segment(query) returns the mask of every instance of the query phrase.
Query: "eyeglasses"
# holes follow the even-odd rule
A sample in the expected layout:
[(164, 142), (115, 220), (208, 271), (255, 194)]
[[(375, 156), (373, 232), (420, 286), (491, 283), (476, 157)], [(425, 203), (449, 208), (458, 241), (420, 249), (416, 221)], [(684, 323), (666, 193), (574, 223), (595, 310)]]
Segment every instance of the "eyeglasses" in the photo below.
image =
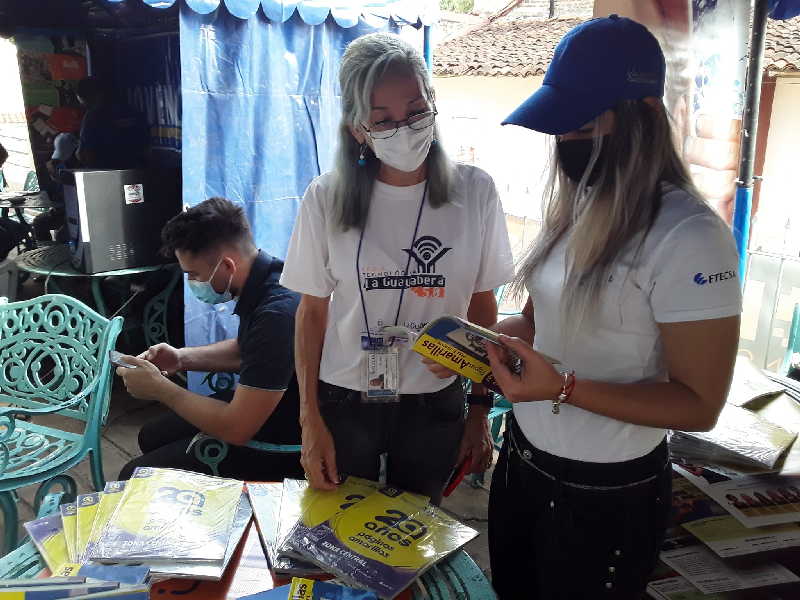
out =
[(400, 121), (384, 120), (374, 124), (369, 128), (362, 124), (365, 131), (374, 139), (386, 139), (392, 137), (398, 130), (402, 126), (406, 125), (413, 130), (423, 130), (432, 126), (438, 113), (436, 110), (411, 115), (407, 119)]

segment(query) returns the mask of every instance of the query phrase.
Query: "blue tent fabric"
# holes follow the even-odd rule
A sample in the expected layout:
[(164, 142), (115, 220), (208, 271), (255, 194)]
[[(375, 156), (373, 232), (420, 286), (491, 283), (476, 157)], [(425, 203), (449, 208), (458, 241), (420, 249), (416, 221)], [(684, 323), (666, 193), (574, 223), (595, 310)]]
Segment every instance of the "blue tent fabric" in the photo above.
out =
[[(432, 25), (438, 18), (438, 2), (434, 0), (183, 0), (187, 6), (199, 14), (211, 14), (223, 4), (230, 14), (241, 19), (253, 18), (260, 6), (267, 19), (281, 23), (288, 21), (296, 12), (306, 24), (317, 25), (323, 23), (330, 14), (340, 27), (349, 28), (358, 25), (360, 19), (372, 25), (383, 24), (390, 19), (397, 24)], [(177, 0), (131, 0), (143, 2), (154, 8), (168, 8), (174, 5)], [(128, 0), (104, 0), (110, 3), (120, 3)]]
[[(284, 23), (268, 20), (262, 13), (243, 21), (222, 9), (203, 15), (182, 4), (180, 14), (181, 87), (183, 107), (183, 185), (184, 203), (192, 206), (209, 197), (221, 196), (241, 204), (247, 213), (257, 245), (274, 256), (284, 257), (302, 195), (312, 178), (331, 167), (340, 108), (337, 73), (340, 57), (349, 41), (375, 30), (363, 22), (346, 30), (330, 20), (315, 26), (307, 25), (298, 13)], [(230, 306), (215, 309), (196, 300), (187, 289), (185, 300), (186, 345), (200, 345), (235, 336), (237, 321)], [(199, 385), (199, 375), (193, 374), (189, 385), (196, 391), (207, 391)]]

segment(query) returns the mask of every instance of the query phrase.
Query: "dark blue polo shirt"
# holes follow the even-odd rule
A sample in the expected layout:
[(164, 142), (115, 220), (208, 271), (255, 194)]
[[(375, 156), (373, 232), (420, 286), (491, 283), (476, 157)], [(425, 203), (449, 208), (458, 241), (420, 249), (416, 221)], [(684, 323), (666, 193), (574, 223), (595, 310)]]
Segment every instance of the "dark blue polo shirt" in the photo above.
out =
[(299, 393), (294, 367), (294, 323), (300, 295), (278, 284), (284, 263), (260, 250), (241, 293), (234, 312), (241, 318), (237, 337), (241, 359), (239, 384), (268, 391), (284, 391), (283, 397), (271, 416), (254, 437), (258, 440), (280, 444), (300, 444), (299, 411)]

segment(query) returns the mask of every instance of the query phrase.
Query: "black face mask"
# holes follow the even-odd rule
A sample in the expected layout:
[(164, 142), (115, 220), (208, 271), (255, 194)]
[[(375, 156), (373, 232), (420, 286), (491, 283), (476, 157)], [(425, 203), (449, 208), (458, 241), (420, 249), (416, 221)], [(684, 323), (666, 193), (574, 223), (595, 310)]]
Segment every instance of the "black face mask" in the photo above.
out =
[[(593, 138), (562, 141), (557, 141), (557, 151), (559, 162), (567, 177), (575, 183), (579, 183), (589, 163), (594, 147)], [(599, 155), (587, 179), (587, 185), (593, 185), (606, 161), (609, 139), (609, 135), (604, 135), (602, 139), (602, 143)]]

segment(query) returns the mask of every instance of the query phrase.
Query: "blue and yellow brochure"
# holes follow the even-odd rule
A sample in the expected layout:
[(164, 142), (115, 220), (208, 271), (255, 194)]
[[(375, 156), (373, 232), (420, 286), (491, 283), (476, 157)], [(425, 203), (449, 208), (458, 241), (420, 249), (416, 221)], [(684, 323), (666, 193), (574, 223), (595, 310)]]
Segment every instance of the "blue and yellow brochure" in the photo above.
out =
[[(492, 331), (454, 316), (444, 316), (430, 322), (419, 334), (412, 347), (414, 351), (477, 383), (481, 383), (495, 392), (502, 393), (492, 373), (485, 347), (486, 343), (499, 344), (498, 335)], [(512, 357), (511, 369), (518, 372), (520, 367), (518, 358)]]
[(62, 504), (59, 508), (62, 520), (63, 530), (67, 547), (70, 562), (75, 562), (78, 560), (77, 551), (77, 505), (74, 503)]
[[(284, 490), (284, 483), (248, 483), (247, 488), (256, 521), (259, 534), (271, 571), (277, 575), (318, 575), (322, 572), (317, 566), (290, 556), (281, 556), (278, 552), (278, 545), (283, 541), (279, 537), (282, 531), (280, 519)], [(301, 493), (307, 483), (294, 480), (286, 480), (294, 490), (294, 487)], [(284, 527), (284, 538), (289, 531), (288, 527)], [(293, 523), (298, 519), (295, 515)]]
[(173, 560), (221, 565), (225, 555), (233, 523), (242, 493), (243, 482), (174, 469), (138, 467), (126, 485), (121, 500), (93, 548), (91, 559), (103, 562), (144, 562)]
[(86, 552), (89, 540), (102, 493), (102, 492), (77, 495), (76, 499), (77, 511), (76, 540), (76, 550), (77, 560), (73, 562), (83, 563), (88, 559)]
[(302, 578), (293, 578), (291, 584), (263, 592), (243, 597), (241, 600), (379, 600), (371, 591), (358, 590), (328, 582)]
[(379, 490), (345, 510), (339, 512), (324, 522), (308, 529), (302, 536), (294, 537), (290, 540), (295, 549), (351, 586), (370, 590), (382, 598), (393, 599), (430, 567), (457, 550), (478, 535), (475, 530), (460, 523), (429, 503), (426, 497), (387, 487)]
[(24, 527), (39, 552), (50, 570), (54, 571), (62, 564), (68, 561), (69, 557), (60, 513), (24, 523)]
[(97, 542), (120, 501), (126, 484), (126, 481), (112, 481), (106, 483), (104, 490), (100, 497), (95, 513), (90, 532), (87, 539), (86, 548), (84, 552), (84, 557), (88, 557), (92, 555), (94, 546)]

